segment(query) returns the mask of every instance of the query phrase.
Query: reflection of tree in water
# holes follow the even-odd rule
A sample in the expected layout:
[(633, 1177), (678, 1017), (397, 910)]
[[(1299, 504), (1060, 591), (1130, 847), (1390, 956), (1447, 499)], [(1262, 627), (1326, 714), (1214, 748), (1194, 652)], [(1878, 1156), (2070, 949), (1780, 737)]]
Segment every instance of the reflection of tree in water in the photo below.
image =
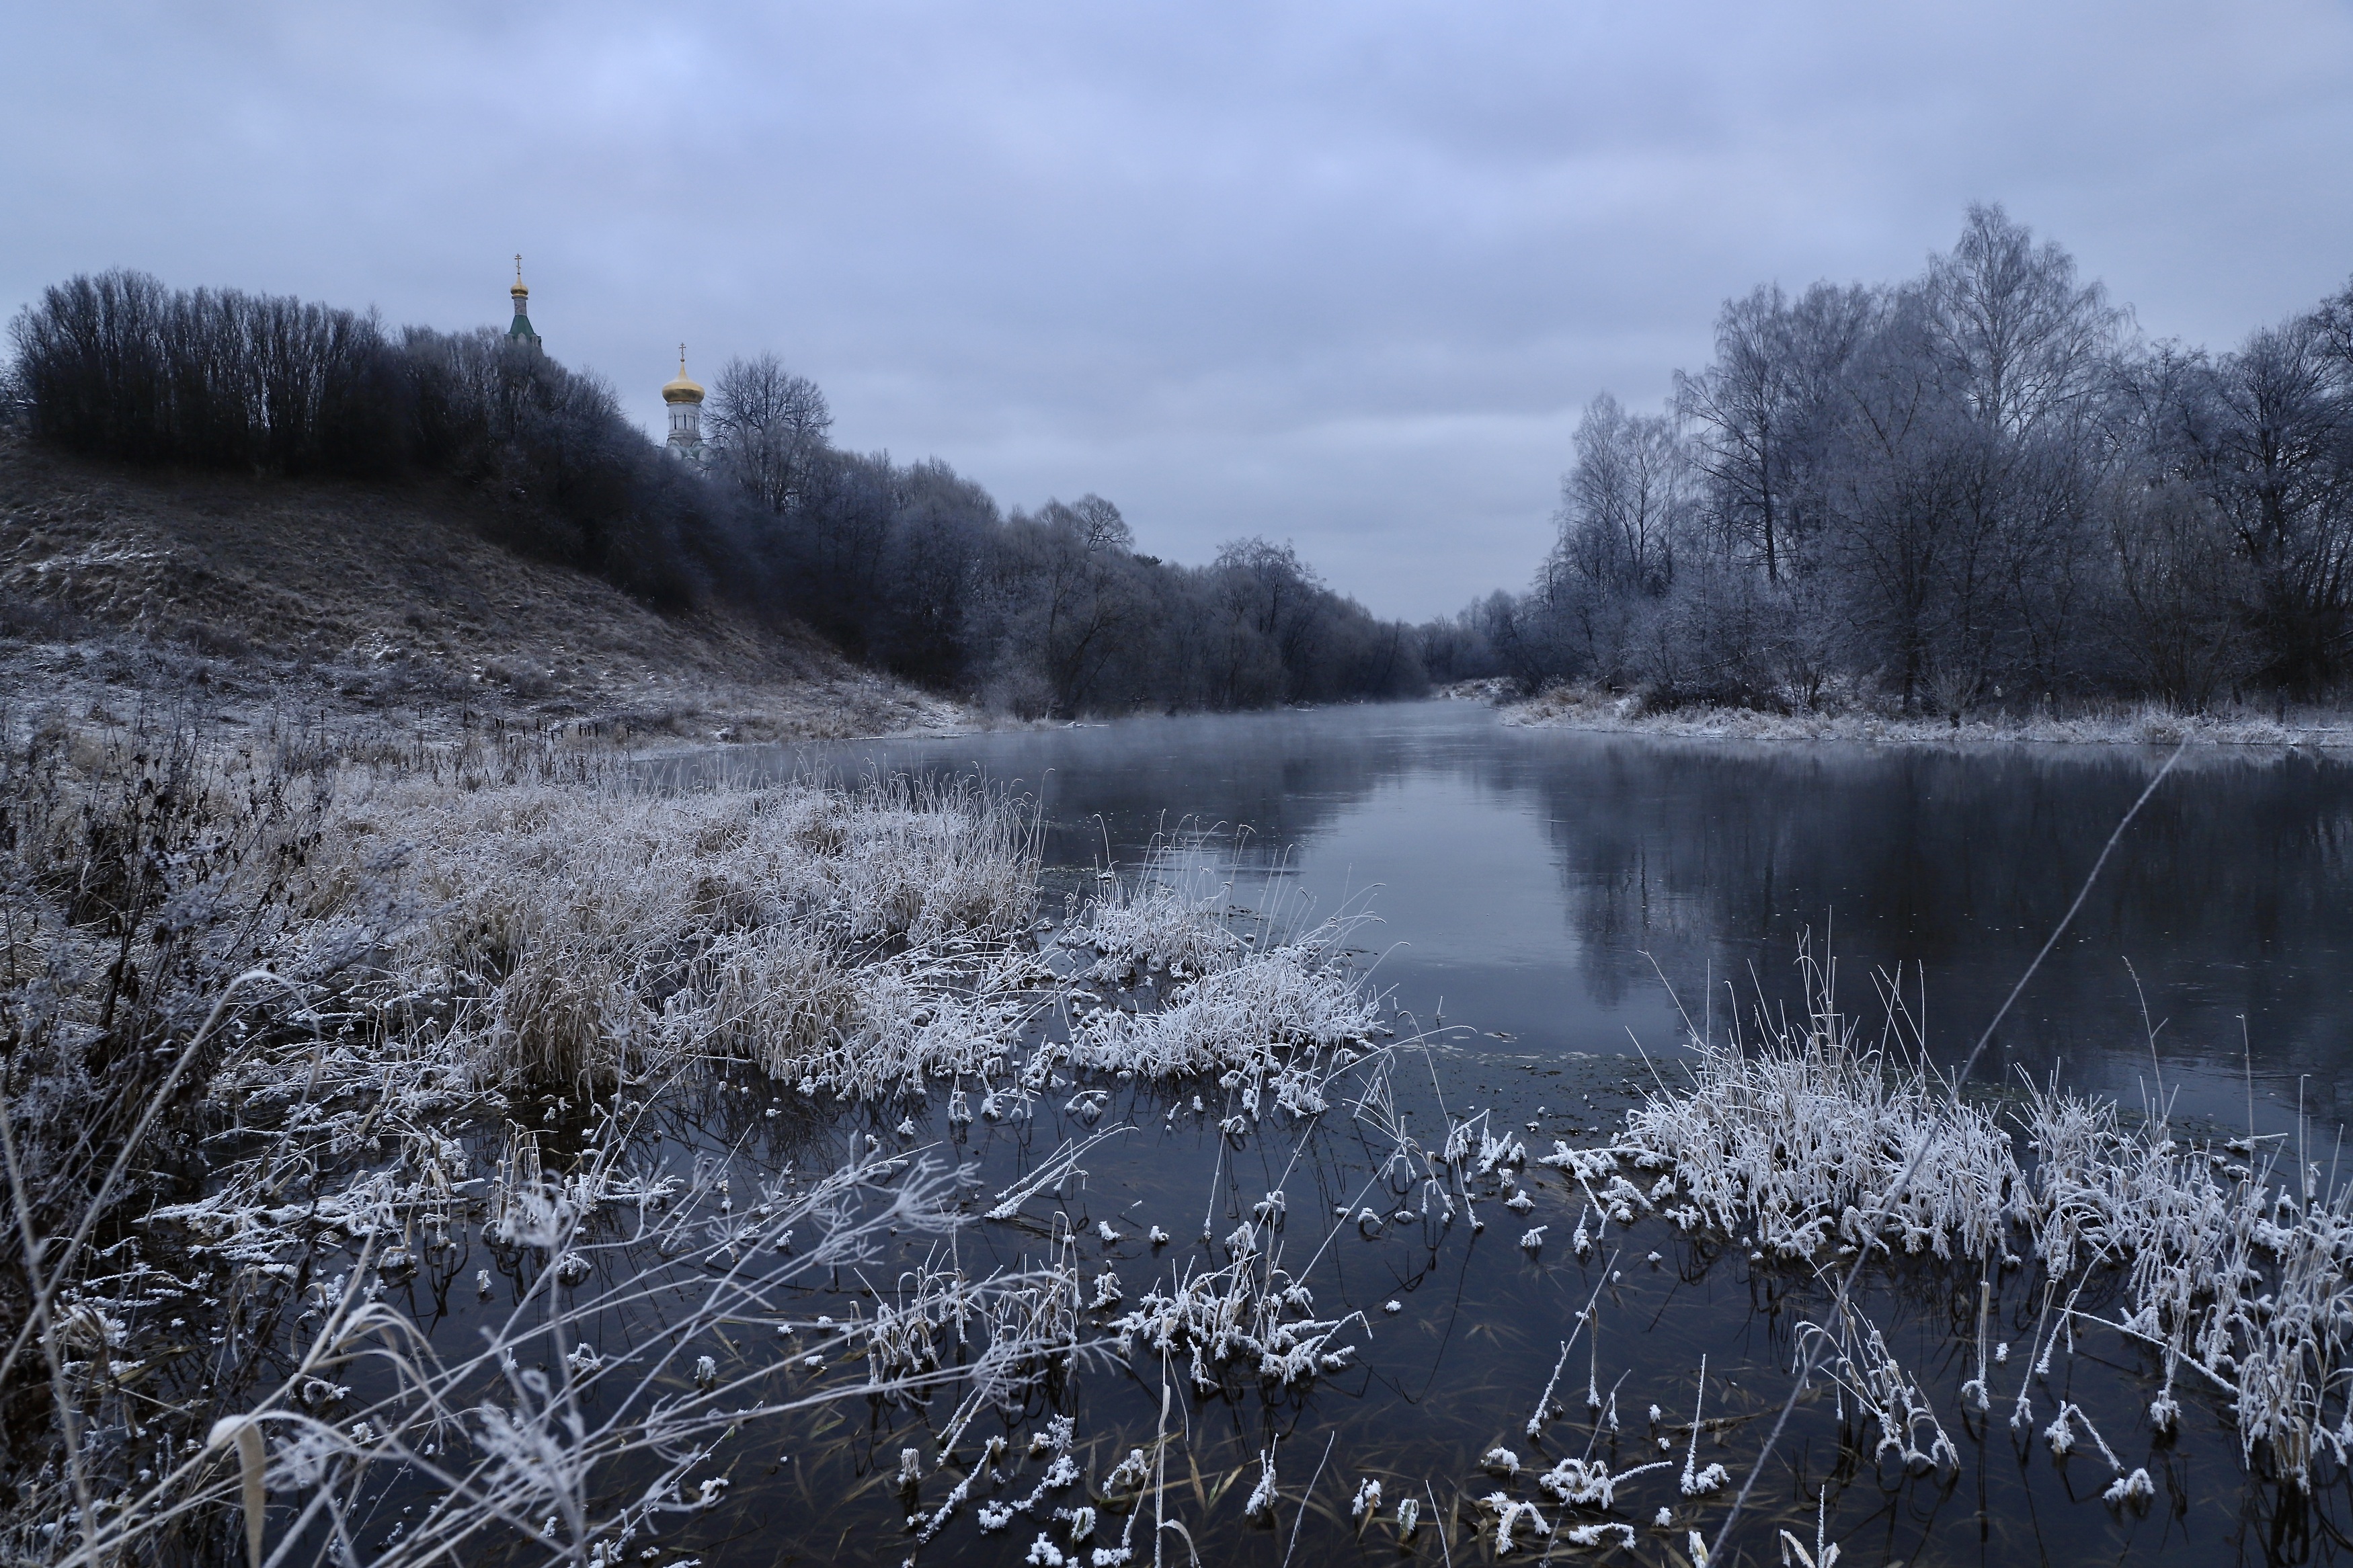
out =
[(1243, 853), (1256, 862), (1272, 861), (1370, 795), (1383, 782), (1417, 765), (1409, 737), (1369, 726), (1345, 711), (1165, 721), (1164, 724), (1105, 732), (1103, 744), (1058, 762), (1039, 792), (1049, 821), (1048, 860), (1082, 864), (1101, 857), (1107, 827), (1113, 854), (1131, 862), (1149, 847), (1155, 835), (1179, 827), (1169, 803), (1182, 800), (1195, 827), (1246, 828)]
[[(1769, 996), (1794, 997), (1787, 963), (1808, 928), (1845, 960), (1847, 1005), (1869, 1011), (1868, 969), (1903, 963), (1926, 967), (1932, 1041), (1963, 1049), (2061, 916), (2110, 832), (2161, 759), (2148, 752), (1818, 751), (1600, 738), (1552, 753), (1529, 778), (1542, 791), (1593, 994), (1607, 1005), (1655, 981), (1647, 952), (1695, 1012), (1708, 973), (1722, 981), (1755, 967)], [(2186, 761), (2145, 811), (2016, 1015), (2015, 1058), (2041, 1071), (2063, 1054), (2079, 1078), (2097, 1056), (2136, 1047), (2141, 1025), (2125, 958), (2138, 967), (2155, 1016), (2177, 1020), (2161, 1037), (2167, 1058), (2237, 1068), (2242, 1013), (2262, 1071), (2289, 1075), (2339, 1067), (2353, 1007), (2335, 957), (2353, 936), (2353, 797), (2343, 765), (2306, 758), (2208, 757)]]

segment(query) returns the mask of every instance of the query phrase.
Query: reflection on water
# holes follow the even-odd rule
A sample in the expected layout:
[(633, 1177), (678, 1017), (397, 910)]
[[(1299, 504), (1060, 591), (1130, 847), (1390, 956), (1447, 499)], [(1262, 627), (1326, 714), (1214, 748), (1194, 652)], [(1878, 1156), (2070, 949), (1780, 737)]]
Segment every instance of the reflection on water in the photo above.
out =
[[(1081, 729), (849, 744), (687, 759), (690, 768), (976, 770), (1037, 795), (1046, 812), (1050, 863), (1134, 865), (1159, 837), (1189, 826), (1247, 829), (1235, 849), (1244, 902), (1279, 887), (1331, 911), (1370, 890), (1382, 981), (1408, 1012), (1513, 1037), (1527, 1051), (1672, 1049), (1681, 1032), (1675, 997), (1701, 1026), (1750, 1007), (1757, 992), (1786, 998), (1797, 939), (1809, 929), (1841, 958), (1847, 1003), (1866, 1012), (1872, 973), (1904, 965), (1906, 994), (1924, 991), (1932, 1039), (1960, 1055), (2044, 939), (2163, 752), (2107, 747), (2010, 747), (1967, 752), (1716, 742), (1510, 729), (1473, 704), (1429, 703), (1293, 713), (1141, 720)], [(1987, 1073), (2020, 1067), (2137, 1098), (2151, 1062), (2134, 973), (2145, 988), (2162, 1074), (2186, 1111), (2244, 1119), (2249, 1060), (2260, 1122), (2289, 1125), (2301, 1080), (2308, 1111), (2332, 1126), (2351, 1109), (2339, 1088), (2353, 1041), (2353, 766), (2305, 754), (2189, 755), (2127, 836), (2069, 936), (2021, 1000)]]

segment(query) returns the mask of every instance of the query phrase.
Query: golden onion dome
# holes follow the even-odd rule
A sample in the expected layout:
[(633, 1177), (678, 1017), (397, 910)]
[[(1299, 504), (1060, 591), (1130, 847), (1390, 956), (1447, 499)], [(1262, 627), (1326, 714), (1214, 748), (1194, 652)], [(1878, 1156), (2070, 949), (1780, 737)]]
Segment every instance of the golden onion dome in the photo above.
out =
[(681, 344), (679, 374), (661, 387), (661, 395), (667, 404), (700, 404), (705, 397), (705, 387), (686, 375), (684, 348)]
[(515, 256), (516, 272), (515, 279), (511, 288), (511, 296), (518, 301), (527, 297), (528, 289), (522, 274), (520, 255)]

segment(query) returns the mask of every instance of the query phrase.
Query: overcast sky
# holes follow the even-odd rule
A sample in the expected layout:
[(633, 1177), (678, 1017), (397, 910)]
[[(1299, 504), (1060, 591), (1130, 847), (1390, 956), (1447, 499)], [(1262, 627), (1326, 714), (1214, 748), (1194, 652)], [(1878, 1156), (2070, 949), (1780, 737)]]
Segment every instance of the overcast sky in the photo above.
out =
[(2343, 285), (2353, 268), (2353, 10), (2342, 0), (1916, 5), (1336, 0), (1318, 5), (1133, 0), (708, 5), (9, 5), (0, 47), (0, 310), (78, 270), (135, 266), (171, 281), (290, 292), (447, 328), (505, 321), (511, 253), (523, 252), (535, 323), (556, 356), (606, 374), (651, 431), (680, 339), (704, 378), (730, 353), (774, 351), (827, 389), (840, 444), (947, 459), (1014, 507), (1095, 490), (1121, 504), (1145, 551), (1195, 563), (1240, 534), (1282, 537), (1378, 613), (1419, 618), (1527, 578), (1543, 549), (1577, 408), (1602, 389), (1646, 405), (1705, 357), (1719, 302), (1761, 281), (1890, 280), (1951, 242), (1969, 201), (2000, 201), (2136, 307), (2144, 331), (2220, 346)]

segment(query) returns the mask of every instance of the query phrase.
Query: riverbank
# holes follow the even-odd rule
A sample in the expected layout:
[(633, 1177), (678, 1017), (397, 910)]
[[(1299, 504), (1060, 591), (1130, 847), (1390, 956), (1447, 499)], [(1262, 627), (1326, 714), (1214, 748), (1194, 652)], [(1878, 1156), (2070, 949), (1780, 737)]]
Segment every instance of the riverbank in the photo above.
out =
[(0, 429), (0, 688), (16, 700), (102, 726), (142, 710), (170, 712), (226, 733), (263, 734), (293, 713), (348, 729), (448, 742), (473, 729), (509, 727), (602, 740), (784, 741), (966, 731), (990, 723), (979, 710), (857, 665), (797, 622), (753, 615), (719, 598), (701, 607), (658, 609), (598, 577), (514, 546), (515, 521), (477, 493), (450, 484), (276, 479), (144, 468), (57, 454)]
[(1779, 713), (1705, 705), (1648, 712), (1640, 695), (1559, 686), (1525, 700), (1511, 694), (1504, 681), (1462, 682), (1444, 692), (1451, 699), (1491, 702), (1507, 725), (1702, 739), (1771, 742), (1833, 742), (1879, 745), (2056, 744), (2116, 746), (2173, 745), (2353, 751), (2353, 715), (2329, 710), (2290, 710), (2286, 718), (2249, 713), (2181, 715), (2154, 704), (2120, 704), (2057, 715), (1970, 714), (1961, 718), (1905, 717), (1863, 711)]

